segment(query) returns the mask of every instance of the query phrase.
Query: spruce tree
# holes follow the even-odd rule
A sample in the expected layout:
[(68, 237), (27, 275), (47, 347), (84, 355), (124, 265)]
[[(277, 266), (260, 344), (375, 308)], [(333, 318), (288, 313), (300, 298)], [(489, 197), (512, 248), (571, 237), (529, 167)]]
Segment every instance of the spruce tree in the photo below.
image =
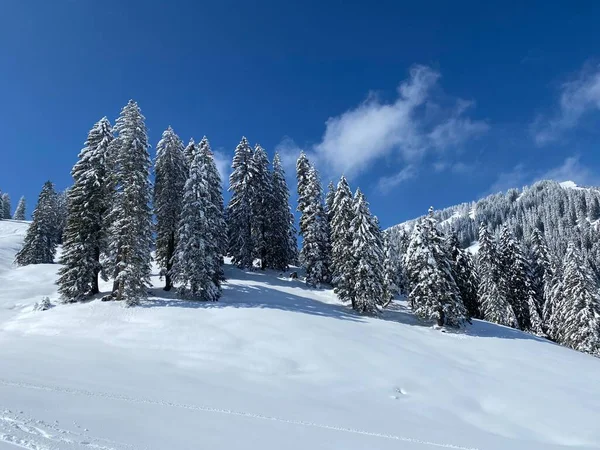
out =
[(187, 179), (187, 165), (185, 160), (183, 143), (170, 126), (163, 133), (156, 150), (154, 196), (153, 200), (156, 219), (156, 261), (163, 270), (165, 275), (165, 291), (169, 291), (172, 287), (171, 273), (173, 256), (176, 248), (179, 223), (181, 212), (184, 185)]
[(530, 254), (530, 271), (535, 298), (539, 311), (544, 309), (546, 286), (550, 285), (553, 272), (553, 267), (549, 250), (545, 239), (539, 229), (535, 228), (532, 233), (531, 237)]
[(354, 217), (354, 206), (352, 192), (346, 179), (343, 175), (338, 182), (331, 210), (331, 227), (332, 259), (331, 263), (332, 273), (332, 283), (334, 286), (334, 291), (341, 301), (347, 302), (352, 301), (354, 283), (352, 279), (355, 265), (352, 255), (353, 234), (351, 230), (351, 223)]
[(11, 201), (10, 197), (8, 193), (3, 193), (2, 196), (2, 209), (1, 213), (3, 218), (6, 219), (11, 219), (11, 209), (12, 211), (11, 205)]
[(285, 177), (285, 173), (278, 153), (276, 153), (273, 160), (273, 167), (271, 183), (272, 191), (271, 200), (271, 204), (268, 209), (268, 214), (267, 259), (271, 268), (282, 271), (287, 269), (289, 265), (295, 262), (297, 252), (296, 247), (294, 222), (294, 218), (289, 203), (289, 191)]
[(112, 196), (108, 216), (110, 224), (109, 235), (109, 248), (114, 274), (113, 296), (118, 300), (125, 300), (128, 306), (138, 305), (140, 300), (146, 298), (150, 272), (152, 236), (152, 218), (150, 204), (151, 191), (149, 177), (151, 162), (148, 151), (149, 145), (144, 118), (137, 103), (131, 99), (122, 111), (114, 126), (117, 136), (111, 145), (113, 161), (112, 174), (115, 192)]
[(514, 328), (518, 327), (517, 318), (511, 305), (506, 297), (506, 293), (501, 289), (499, 284), (500, 274), (500, 266), (498, 254), (495, 243), (490, 234), (486, 225), (481, 223), (479, 233), (478, 269), (479, 279), (478, 294), (481, 314), (485, 320)]
[(500, 264), (500, 287), (513, 309), (517, 318), (519, 329), (527, 331), (531, 329), (531, 323), (528, 302), (528, 298), (530, 294), (530, 287), (527, 278), (528, 270), (525, 258), (520, 246), (506, 225), (504, 225), (501, 230), (498, 255)]
[(297, 189), (298, 199), (298, 204), (297, 211), (301, 213), (299, 224), (299, 231), (300, 235), (304, 235), (306, 232), (306, 224), (302, 214), (307, 208), (311, 200), (307, 197), (308, 193), (309, 175), (311, 169), (311, 165), (305, 153), (301, 152), (296, 164)]
[(467, 312), (462, 301), (458, 287), (452, 273), (452, 269), (449, 257), (445, 251), (443, 234), (437, 229), (437, 222), (433, 215), (433, 208), (430, 208), (428, 216), (420, 221), (414, 231), (405, 258), (405, 264), (410, 286), (409, 301), (416, 315), (425, 320), (436, 320), (438, 326), (460, 326), (467, 317)]
[(208, 180), (208, 171), (201, 152), (197, 151), (191, 161), (189, 175), (185, 185), (177, 246), (173, 260), (173, 280), (181, 284), (180, 291), (184, 296), (196, 299), (211, 301), (218, 300), (220, 293), (219, 285), (215, 282), (216, 276), (214, 272), (215, 255), (211, 252), (211, 248), (218, 247), (218, 243), (212, 242), (211, 225), (210, 220), (212, 205)]
[(56, 237), (57, 194), (51, 181), (47, 181), (44, 185), (39, 195), (37, 204), (32, 215), (32, 222), (29, 227), (25, 236), (23, 248), (16, 254), (15, 263), (21, 266), (32, 264), (49, 264), (53, 262), (57, 244)]
[(17, 205), (13, 218), (14, 220), (18, 220), (22, 221), (26, 220), (26, 202), (24, 197), (21, 197)]
[(253, 268), (253, 262), (254, 246), (252, 228), (252, 184), (250, 168), (250, 162), (253, 156), (253, 152), (246, 138), (242, 137), (240, 144), (236, 147), (232, 165), (233, 170), (229, 179), (230, 186), (229, 190), (232, 194), (227, 208), (228, 230), (229, 235), (228, 242), (228, 252), (234, 264), (241, 268)]
[(184, 150), (184, 159), (187, 167), (189, 168), (192, 162), (194, 156), (197, 150), (195, 142), (193, 138), (190, 138), (190, 139), (187, 145)]
[(260, 260), (262, 270), (272, 266), (268, 260), (268, 248), (270, 244), (267, 239), (270, 225), (269, 220), (269, 209), (272, 202), (272, 195), (271, 174), (269, 168), (269, 161), (266, 152), (258, 143), (255, 147), (253, 155), (249, 162), (250, 182), (250, 199), (251, 219), (252, 241), (254, 245), (253, 254), (254, 258)]
[(210, 270), (214, 286), (217, 287), (216, 297), (214, 294), (212, 299), (215, 300), (220, 296), (220, 284), (225, 279), (223, 270), (224, 256), (227, 245), (227, 226), (224, 214), (224, 205), (222, 189), (222, 182), (208, 138), (205, 135), (198, 145), (198, 151), (203, 175), (205, 178), (208, 191), (208, 203), (205, 214), (209, 229), (206, 236), (208, 237), (207, 250), (212, 266)]
[(371, 214), (368, 204), (361, 191), (357, 190), (354, 203), (353, 218), (350, 226), (354, 237), (351, 254), (355, 262), (354, 281), (353, 291), (354, 295), (353, 308), (360, 313), (373, 313), (377, 311), (376, 305), (382, 304), (385, 299), (385, 287), (383, 262), (384, 256), (380, 238), (378, 235), (380, 231), (377, 222)]
[(400, 267), (396, 253), (389, 240), (389, 236), (386, 232), (384, 235), (384, 261), (383, 265), (384, 275), (384, 301), (383, 305), (384, 307), (388, 305), (400, 291), (400, 285), (401, 281), (400, 276)]
[(302, 193), (303, 203), (303, 208), (300, 221), (304, 224), (303, 243), (300, 255), (301, 262), (306, 271), (306, 283), (312, 286), (318, 286), (325, 281), (327, 274), (326, 262), (324, 250), (327, 241), (325, 219), (322, 197), (322, 191), (318, 173), (312, 165), (309, 170), (306, 184)]
[(71, 172), (74, 182), (68, 193), (68, 213), (63, 242), (63, 251), (60, 262), (63, 265), (59, 271), (59, 292), (65, 302), (74, 302), (99, 292), (98, 279), (101, 270), (100, 257), (105, 248), (106, 233), (102, 226), (108, 206), (109, 194), (107, 190), (107, 172), (106, 159), (109, 146), (113, 139), (111, 125), (105, 116), (93, 126)]
[(70, 188), (69, 188), (64, 191), (57, 193), (56, 198), (56, 224), (55, 228), (56, 236), (56, 240), (58, 244), (63, 244), (63, 235), (67, 224), (68, 212), (68, 196)]
[(565, 265), (562, 284), (563, 292), (559, 309), (563, 315), (559, 335), (560, 343), (576, 350), (600, 356), (600, 297), (598, 291), (598, 284), (585, 261), (581, 256), (575, 245), (570, 243), (565, 258)]
[(456, 233), (452, 232), (447, 236), (446, 243), (447, 252), (450, 258), (453, 274), (462, 298), (465, 307), (470, 318), (480, 318), (479, 304), (477, 294), (478, 280), (474, 264), (470, 253), (460, 248), (460, 245)]

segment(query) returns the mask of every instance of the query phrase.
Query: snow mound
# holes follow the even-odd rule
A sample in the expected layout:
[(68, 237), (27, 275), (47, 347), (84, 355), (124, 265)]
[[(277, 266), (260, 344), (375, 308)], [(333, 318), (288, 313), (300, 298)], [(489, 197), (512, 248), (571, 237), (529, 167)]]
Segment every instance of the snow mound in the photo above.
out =
[(576, 188), (578, 187), (576, 183), (572, 181), (568, 180), (569, 181), (564, 181), (560, 183), (559, 184), (564, 188)]
[[(0, 448), (57, 449), (266, 449), (395, 449), (422, 450), (439, 448), (492, 450), (509, 449), (536, 450), (600, 448), (600, 430), (598, 426), (600, 360), (514, 330), (478, 320), (462, 331), (441, 332), (415, 320), (403, 302), (396, 302), (378, 318), (359, 316), (337, 301), (331, 290), (313, 290), (276, 272), (244, 272), (227, 265), (223, 299), (218, 303), (184, 302), (161, 290), (159, 277), (154, 274), (150, 298), (139, 307), (129, 309), (116, 302), (93, 301), (72, 305), (59, 304), (55, 284), (57, 264), (16, 268), (10, 265), (27, 225), (0, 222), (0, 422)], [(55, 306), (42, 312), (32, 307), (46, 295)]]

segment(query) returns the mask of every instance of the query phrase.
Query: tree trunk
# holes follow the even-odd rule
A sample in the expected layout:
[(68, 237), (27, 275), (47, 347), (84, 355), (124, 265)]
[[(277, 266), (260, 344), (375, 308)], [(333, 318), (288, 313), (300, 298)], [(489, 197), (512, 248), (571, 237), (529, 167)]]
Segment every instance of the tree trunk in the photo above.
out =
[(91, 290), (91, 295), (94, 295), (99, 293), (99, 281), (98, 281), (100, 270), (100, 248), (96, 246), (95, 251), (95, 260), (97, 264), (95, 269), (94, 270), (94, 276), (92, 281)]
[(169, 240), (168, 247), (167, 251), (168, 255), (166, 266), (165, 283), (164, 291), (170, 291), (173, 286), (171, 275), (171, 270), (173, 265), (172, 263), (172, 259), (175, 249), (175, 240), (174, 233), (172, 233)]

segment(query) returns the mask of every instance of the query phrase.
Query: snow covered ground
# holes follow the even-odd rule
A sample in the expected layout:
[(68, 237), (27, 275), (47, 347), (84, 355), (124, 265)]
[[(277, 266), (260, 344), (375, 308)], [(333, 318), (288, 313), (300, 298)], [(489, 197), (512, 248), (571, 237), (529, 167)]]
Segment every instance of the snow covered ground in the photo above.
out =
[(56, 264), (15, 268), (11, 264), (27, 226), (23, 222), (0, 221), (0, 448), (125, 450), (132, 449), (344, 449), (512, 449), (535, 450), (600, 448), (600, 360), (507, 328), (477, 321), (464, 332), (442, 333), (415, 321), (400, 301), (380, 318), (360, 317), (337, 302), (331, 291), (307, 289), (301, 282), (288, 280), (275, 273), (243, 272), (228, 266), (223, 300), (213, 304), (180, 301), (156, 287), (144, 306), (128, 309), (117, 303), (95, 301), (73, 305), (58, 305), (47, 311), (34, 311), (32, 305), (46, 295), (56, 304)]

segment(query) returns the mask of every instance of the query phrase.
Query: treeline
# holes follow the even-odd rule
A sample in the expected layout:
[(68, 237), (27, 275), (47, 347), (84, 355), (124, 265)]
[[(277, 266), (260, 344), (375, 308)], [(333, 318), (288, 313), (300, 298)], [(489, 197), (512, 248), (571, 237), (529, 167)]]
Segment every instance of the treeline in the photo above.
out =
[(600, 356), (600, 302), (598, 281), (576, 242), (570, 243), (564, 256), (560, 259), (553, 257), (542, 231), (536, 227), (526, 239), (518, 239), (507, 224), (502, 225), (495, 236), (484, 222), (479, 227), (478, 240), (479, 248), (474, 261), (468, 251), (462, 249), (456, 233), (443, 234), (431, 209), (429, 215), (417, 221), (412, 231), (391, 229), (387, 233), (400, 277), (398, 284), (407, 296), (415, 314), (425, 319), (436, 320), (439, 325), (457, 325), (471, 318), (478, 318), (546, 337), (574, 349)]

